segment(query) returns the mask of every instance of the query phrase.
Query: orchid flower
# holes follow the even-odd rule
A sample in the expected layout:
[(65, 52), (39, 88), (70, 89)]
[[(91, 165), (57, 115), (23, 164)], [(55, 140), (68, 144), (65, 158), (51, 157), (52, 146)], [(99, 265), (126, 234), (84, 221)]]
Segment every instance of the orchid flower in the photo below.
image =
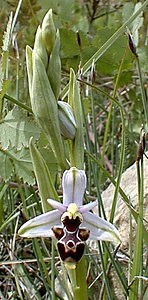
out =
[(90, 211), (97, 205), (97, 200), (86, 205), (82, 205), (84, 193), (86, 188), (86, 178), (85, 171), (73, 167), (64, 172), (62, 179), (63, 195), (63, 204), (59, 202), (52, 199), (47, 200), (50, 205), (55, 209), (53, 211), (47, 212), (32, 219), (26, 222), (19, 230), (18, 234), (23, 237), (31, 238), (38, 237), (55, 237), (59, 240), (57, 244), (60, 256), (65, 261), (79, 261), (83, 255), (85, 242), (89, 238), (95, 240), (108, 241), (120, 243), (120, 236), (118, 231), (114, 225), (98, 216)]

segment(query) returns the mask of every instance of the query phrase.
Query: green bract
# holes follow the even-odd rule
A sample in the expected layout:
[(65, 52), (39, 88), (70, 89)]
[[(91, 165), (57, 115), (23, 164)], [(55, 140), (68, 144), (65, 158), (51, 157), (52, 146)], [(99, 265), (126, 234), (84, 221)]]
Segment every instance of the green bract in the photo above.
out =
[(35, 38), (34, 47), (34, 53), (38, 54), (38, 55), (41, 59), (45, 67), (46, 68), (47, 68), (48, 62), (48, 55), (45, 47), (43, 43), (42, 32), (42, 30), (40, 26), (38, 26), (38, 27)]
[(72, 108), (71, 107), (69, 104), (63, 101), (58, 101), (58, 111), (59, 121), (60, 125), (61, 133), (62, 134), (64, 138), (69, 139), (74, 139), (76, 131), (76, 124)]
[(83, 130), (83, 115), (82, 111), (80, 95), (79, 86), (74, 72), (72, 68), (70, 71), (70, 80), (69, 89), (68, 102), (71, 107), (72, 107), (76, 123), (77, 128), (74, 140), (70, 142), (71, 151), (70, 154), (71, 166), (75, 166), (80, 169), (83, 169), (84, 163), (84, 149)]

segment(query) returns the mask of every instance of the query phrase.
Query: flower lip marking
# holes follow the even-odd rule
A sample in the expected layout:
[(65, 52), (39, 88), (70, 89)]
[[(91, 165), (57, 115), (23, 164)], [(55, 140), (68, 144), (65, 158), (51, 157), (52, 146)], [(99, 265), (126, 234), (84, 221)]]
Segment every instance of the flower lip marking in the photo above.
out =
[(62, 222), (64, 226), (63, 228), (54, 226), (52, 229), (56, 238), (58, 239), (57, 248), (58, 246), (58, 251), (62, 260), (65, 262), (78, 262), (81, 258), (83, 255), (85, 247), (85, 243), (84, 243), (89, 237), (89, 233), (90, 231), (85, 228), (79, 228), (80, 224), (82, 223), (83, 219), (82, 215), (78, 212), (78, 208), (76, 204), (74, 203), (70, 203), (68, 207), (66, 212), (61, 216), (61, 222)]
[(73, 232), (78, 228), (81, 223), (79, 217), (76, 217), (74, 220), (73, 218), (71, 219), (70, 220), (68, 216), (65, 216), (65, 217), (62, 223), (63, 223), (64, 227), (66, 227), (66, 228), (69, 232)]
[(75, 231), (68, 231), (66, 227), (62, 228), (61, 228), (54, 226), (52, 229), (55, 235), (55, 236), (58, 240), (57, 247), (58, 247), (58, 251), (62, 260), (65, 262), (78, 262), (82, 257), (84, 253), (85, 244), (84, 241), (86, 241), (89, 237), (89, 230), (88, 230), (85, 228), (82, 229), (78, 227)]

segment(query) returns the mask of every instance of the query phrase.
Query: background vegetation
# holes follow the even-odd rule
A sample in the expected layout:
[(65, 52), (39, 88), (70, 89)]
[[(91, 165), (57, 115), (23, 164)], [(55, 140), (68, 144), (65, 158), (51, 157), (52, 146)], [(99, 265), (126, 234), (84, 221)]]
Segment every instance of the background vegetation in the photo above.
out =
[[(147, 129), (147, 96), (148, 88), (147, 84), (148, 74), (148, 42), (147, 37), (148, 27), (148, 10), (144, 10), (128, 27), (132, 34), (136, 47), (136, 55), (130, 50), (126, 27), (117, 39), (113, 39), (108, 48), (102, 51), (96, 62), (94, 67), (86, 69), (87, 63), (97, 50), (101, 48), (139, 7), (144, 2), (129, 1), (59, 0), (30, 0), (19, 2), (20, 6), (17, 13), (18, 0), (0, 1), (1, 8), (0, 15), (1, 26), (0, 35), (1, 57), (1, 66), (0, 123), (0, 272), (0, 299), (50, 299), (51, 289), (51, 241), (37, 240), (33, 242), (29, 240), (24, 240), (17, 236), (17, 230), (27, 217), (24, 213), (24, 208), (28, 210), (29, 217), (41, 214), (41, 205), (28, 146), (29, 140), (32, 135), (36, 141), (38, 148), (47, 164), (59, 193), (61, 195), (60, 177), (61, 177), (55, 157), (50, 148), (44, 135), (35, 122), (31, 112), (25, 58), (25, 49), (27, 44), (33, 47), (35, 32), (43, 17), (49, 8), (53, 8), (54, 24), (60, 29), (61, 45), (62, 79), (61, 98), (64, 94), (65, 87), (69, 80), (69, 71), (71, 67), (77, 72), (81, 69), (82, 73), (80, 84), (84, 117), (85, 148), (86, 147), (85, 163), (88, 180), (86, 202), (96, 197), (101, 200), (101, 193), (108, 185), (110, 181), (106, 172), (99, 166), (97, 162), (107, 170), (112, 178), (117, 178), (119, 170), (123, 171), (131, 165), (136, 159), (137, 147), (135, 141), (139, 142), (139, 137), (142, 125)], [(91, 253), (89, 247), (86, 252), (88, 276), (89, 295), (90, 299), (115, 299), (115, 295), (110, 278), (105, 275), (103, 267), (103, 258)], [(119, 261), (114, 259), (112, 255), (112, 262), (125, 299), (128, 297), (128, 278)], [(54, 299), (64, 299), (60, 289), (62, 285), (59, 257), (55, 252), (55, 276), (58, 280), (58, 288)], [(11, 11), (16, 18), (12, 22), (13, 31), (11, 43), (4, 33), (12, 18)], [(100, 251), (100, 245), (98, 248), (101, 253), (111, 253), (105, 245)], [(106, 259), (104, 268), (108, 269), (110, 261)], [(145, 277), (147, 272), (145, 264), (142, 271)], [(144, 285), (141, 290), (141, 298), (146, 290)], [(110, 97), (117, 99), (117, 104)], [(121, 109), (125, 119), (122, 119)], [(83, 76), (83, 69), (87, 70)], [(3, 42), (8, 40), (8, 45)], [(146, 111), (143, 107), (146, 103)]]

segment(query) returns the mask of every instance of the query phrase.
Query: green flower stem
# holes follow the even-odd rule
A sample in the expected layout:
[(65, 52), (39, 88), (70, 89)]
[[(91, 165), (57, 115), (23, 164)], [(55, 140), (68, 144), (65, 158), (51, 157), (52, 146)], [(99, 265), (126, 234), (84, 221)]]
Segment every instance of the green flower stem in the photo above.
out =
[(111, 264), (114, 268), (116, 272), (118, 275), (120, 281), (124, 290), (124, 291), (128, 297), (128, 284), (127, 279), (123, 271), (122, 267), (119, 262), (118, 264), (118, 259), (115, 258), (115, 256), (120, 246), (120, 245), (117, 246), (113, 254), (112, 253), (109, 248), (108, 245), (108, 243), (103, 243), (105, 244), (105, 248), (107, 252), (111, 262)]
[(74, 295), (75, 295), (75, 290), (79, 287), (77, 286), (76, 273), (76, 268), (74, 268), (66, 267), (69, 277), (71, 282)]
[[(108, 134), (110, 126), (111, 118), (112, 114), (113, 102), (111, 102), (111, 103), (108, 116), (106, 125), (105, 130), (103, 142), (103, 144), (101, 156), (101, 164), (104, 165), (104, 159), (106, 147), (107, 137), (108, 139)], [(99, 186), (101, 185), (102, 177), (102, 171), (100, 171), (99, 178)]]
[(102, 269), (103, 273), (104, 281), (106, 289), (107, 290), (103, 290), (103, 295), (102, 299), (106, 300), (104, 299), (106, 299), (106, 293), (108, 297), (107, 299), (109, 300), (113, 300), (113, 298), (109, 284), (109, 282), (106, 272), (106, 267), (104, 262), (104, 258), (101, 247), (100, 243), (98, 243), (98, 245), (100, 256)]
[(67, 296), (68, 300), (73, 300), (72, 293), (71, 295), (71, 290), (69, 288), (69, 283), (70, 273), (69, 275), (69, 279), (67, 275), (68, 273), (68, 271), (65, 265), (61, 259), (61, 264), (62, 274), (63, 272), (62, 281), (60, 277), (59, 276), (59, 281)]
[(4, 202), (3, 197), (8, 187), (8, 184), (4, 182), (2, 182), (0, 186), (0, 229), (3, 224), (4, 220), (4, 208), (3, 206)]
[(15, 13), (12, 24), (11, 31), (11, 35), (13, 33), (17, 20), (21, 7), (23, 0), (19, 0)]
[(75, 291), (77, 298), (75, 299), (80, 300), (85, 299), (87, 300), (88, 298), (87, 291), (86, 274), (86, 261), (84, 256), (83, 256), (80, 262), (77, 264), (76, 273), (77, 284), (79, 288), (78, 287)]
[[(148, 0), (146, 0), (143, 4), (120, 28), (109, 38), (95, 54), (88, 60), (82, 68), (83, 70), (83, 74), (84, 76), (91, 67), (94, 60), (94, 63), (98, 61), (98, 60), (113, 44), (126, 30), (126, 28), (129, 24), (133, 22), (140, 13), (145, 10), (147, 5), (148, 5)], [(61, 96), (63, 100), (66, 96), (68, 92), (69, 88), (69, 84), (67, 84), (65, 88), (63, 90)]]
[(87, 292), (86, 275), (86, 264), (85, 257), (83, 256), (80, 262), (79, 261), (76, 265), (70, 264), (65, 264), (66, 269), (69, 276), (73, 292), (73, 300), (80, 300), (84, 299), (86, 300), (88, 299)]
[[(98, 183), (98, 169), (96, 173), (96, 171), (95, 164), (89, 159), (89, 155), (88, 158), (88, 173), (92, 171), (93, 176), (94, 180), (94, 184), (96, 187), (98, 202), (100, 205), (98, 206), (99, 212), (99, 216), (101, 213), (101, 208), (102, 210), (103, 216), (106, 220), (106, 218), (103, 205), (99, 188)], [(90, 154), (91, 153), (93, 152), (92, 148), (92, 145), (89, 138), (88, 128), (85, 114), (83, 102), (82, 103), (83, 117), (84, 121), (84, 125), (86, 137), (86, 142), (87, 148)], [(89, 187), (89, 193), (91, 194), (91, 180), (90, 176), (89, 175), (89, 180), (90, 182), (88, 182), (89, 184), (88, 189)]]
[[(109, 130), (111, 121), (112, 114), (113, 108), (113, 101), (111, 101), (111, 103), (107, 120), (107, 122), (105, 130), (104, 138), (103, 143), (103, 147), (101, 157), (101, 162), (103, 166), (104, 164), (104, 158), (106, 146), (108, 135)], [(126, 55), (126, 51), (125, 51), (122, 59), (120, 65), (116, 79), (113, 92), (113, 98), (115, 98), (117, 90), (119, 80), (123, 64)], [(116, 202), (117, 196), (118, 191), (115, 190), (114, 199), (113, 198), (113, 203)], [(102, 171), (100, 171), (99, 181), (100, 185), (102, 180)], [(122, 146), (123, 144), (124, 146), (125, 142), (123, 143), (124, 139), (125, 140), (124, 136), (122, 136)], [(118, 176), (121, 176), (121, 174), (118, 174)], [(124, 120), (121, 121), (124, 122)], [(120, 169), (121, 171), (121, 168)]]
[(8, 79), (8, 75), (9, 61), (9, 49), (11, 41), (11, 37), (12, 37), (11, 33), (12, 23), (12, 13), (11, 11), (7, 25), (7, 27), (3, 37), (3, 41), (1, 58), (0, 65), (0, 121), (3, 117), (4, 102), (3, 98), (6, 91), (9, 88), (10, 82)]
[(49, 287), (51, 286), (51, 282), (47, 269), (46, 265), (43, 258), (42, 253), (40, 248), (39, 243), (37, 239), (33, 239), (33, 243), (34, 249), (38, 263), (40, 271), (44, 285), (49, 295), (50, 295), (50, 289)]
[(97, 159), (97, 135), (96, 126), (97, 128), (96, 123), (96, 114), (94, 101), (93, 92), (91, 88), (90, 99), (91, 97), (91, 108), (92, 112), (93, 126), (94, 142), (94, 150), (95, 156)]
[(26, 201), (25, 200), (25, 196), (21, 186), (20, 180), (18, 176), (17, 175), (18, 188), (19, 194), (20, 194), (23, 206), (26, 218), (29, 219), (29, 213), (27, 209)]
[[(76, 127), (76, 132), (74, 140), (70, 141), (69, 142), (70, 161), (70, 165), (73, 166), (77, 167), (79, 169), (83, 169), (84, 167), (84, 152), (83, 131), (83, 116), (80, 95), (79, 88), (74, 71), (71, 68), (70, 73), (70, 80), (69, 89), (68, 102), (71, 106), (73, 110), (77, 128)], [(85, 259), (86, 258), (82, 257), (81, 261), (77, 264), (76, 269), (67, 269), (70, 277), (74, 295), (74, 300), (88, 299), (87, 296), (86, 274), (85, 269)]]
[[(141, 262), (142, 258), (143, 240), (143, 196), (144, 188), (143, 181), (144, 183), (143, 170), (143, 156), (141, 159), (141, 166), (139, 166), (139, 162), (137, 162), (137, 170), (138, 184), (138, 188), (139, 208), (139, 212), (137, 226), (136, 238), (134, 251), (133, 264), (131, 274), (131, 281), (137, 276), (141, 275)], [(129, 296), (129, 300), (133, 300), (138, 299), (138, 292), (139, 282), (138, 280), (134, 280), (133, 283), (130, 288)]]
[(52, 252), (51, 267), (51, 286), (52, 296), (52, 300), (55, 300), (55, 244), (54, 244), (55, 242), (52, 238)]
[(24, 109), (28, 112), (31, 113), (33, 113), (31, 108), (20, 101), (12, 97), (7, 94), (6, 95), (5, 93), (4, 98), (8, 100), (12, 103), (15, 104)]
[(141, 92), (142, 101), (144, 114), (146, 127), (146, 130), (148, 130), (148, 107), (146, 103), (146, 95), (143, 84), (141, 69), (140, 64), (139, 58), (136, 59), (137, 64), (137, 68), (140, 82)]

